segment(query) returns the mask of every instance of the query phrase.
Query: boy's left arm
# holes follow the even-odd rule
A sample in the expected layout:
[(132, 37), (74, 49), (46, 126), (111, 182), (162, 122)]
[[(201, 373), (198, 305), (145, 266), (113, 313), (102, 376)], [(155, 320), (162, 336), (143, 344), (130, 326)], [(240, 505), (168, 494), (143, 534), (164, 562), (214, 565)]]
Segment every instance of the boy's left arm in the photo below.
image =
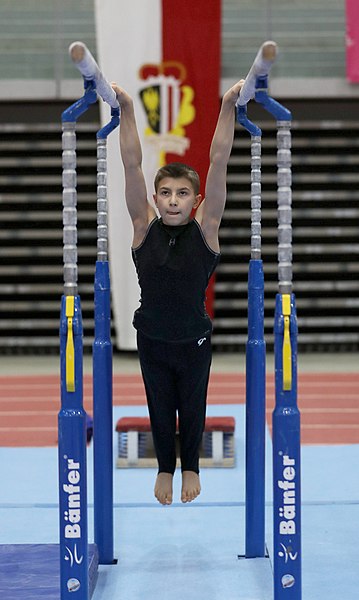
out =
[(203, 233), (207, 242), (212, 249), (217, 252), (219, 251), (218, 231), (225, 205), (226, 197), (226, 186), (227, 166), (233, 144), (235, 123), (235, 105), (244, 80), (241, 80), (227, 91), (223, 97), (221, 108), (213, 138), (210, 151), (210, 164), (206, 182), (205, 195), (205, 199), (197, 212), (197, 219), (200, 221)]

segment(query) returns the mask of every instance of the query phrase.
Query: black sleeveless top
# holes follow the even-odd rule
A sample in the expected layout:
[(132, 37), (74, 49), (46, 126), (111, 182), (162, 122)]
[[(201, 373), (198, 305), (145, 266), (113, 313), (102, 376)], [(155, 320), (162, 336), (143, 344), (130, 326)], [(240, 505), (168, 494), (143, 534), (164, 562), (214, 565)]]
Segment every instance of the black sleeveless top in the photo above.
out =
[(167, 226), (159, 219), (155, 218), (150, 224), (142, 244), (131, 251), (135, 265), (141, 290), (140, 307), (135, 311), (133, 323), (134, 327), (148, 337), (169, 342), (181, 342), (193, 340), (210, 334), (212, 330), (212, 323), (205, 309), (205, 294), (209, 280), (219, 261), (220, 255), (211, 250), (205, 240), (199, 224), (196, 220), (192, 220), (187, 224), (179, 226)]

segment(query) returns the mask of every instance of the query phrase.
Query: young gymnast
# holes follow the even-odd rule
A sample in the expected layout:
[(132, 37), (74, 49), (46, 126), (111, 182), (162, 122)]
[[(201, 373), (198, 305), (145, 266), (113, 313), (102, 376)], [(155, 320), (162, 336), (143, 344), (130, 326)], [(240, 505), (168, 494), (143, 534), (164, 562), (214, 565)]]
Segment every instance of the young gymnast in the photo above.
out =
[[(199, 451), (205, 423), (207, 389), (212, 355), (211, 348), (212, 323), (205, 309), (205, 295), (209, 280), (219, 261), (220, 253), (218, 233), (226, 199), (226, 171), (233, 142), (235, 122), (235, 105), (244, 79), (225, 92), (210, 150), (210, 164), (206, 181), (204, 202), (199, 192), (200, 184), (197, 172), (190, 167), (180, 163), (172, 163), (161, 168), (155, 178), (153, 199), (160, 217), (149, 203), (142, 167), (142, 152), (136, 124), (133, 102), (127, 92), (114, 83), (112, 85), (121, 108), (120, 135), (120, 149), (125, 175), (125, 193), (127, 206), (133, 225), (133, 237), (132, 252), (141, 291), (140, 306), (135, 312), (133, 324), (137, 331), (137, 346), (148, 406), (155, 449), (159, 467), (154, 490), (156, 499), (163, 505), (171, 505), (173, 498), (172, 482), (176, 466), (176, 419), (178, 415), (182, 479), (181, 502), (191, 502), (200, 494)], [(195, 220), (191, 218), (192, 210), (199, 208)]]

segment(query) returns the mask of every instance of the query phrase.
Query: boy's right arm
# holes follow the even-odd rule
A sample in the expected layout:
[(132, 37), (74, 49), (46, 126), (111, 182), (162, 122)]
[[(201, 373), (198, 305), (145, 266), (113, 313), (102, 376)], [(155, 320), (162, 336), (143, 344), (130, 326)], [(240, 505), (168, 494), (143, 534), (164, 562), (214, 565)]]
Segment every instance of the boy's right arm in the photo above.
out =
[(142, 151), (136, 124), (133, 102), (132, 98), (121, 88), (115, 84), (111, 84), (115, 91), (121, 108), (120, 131), (120, 151), (125, 173), (125, 194), (127, 207), (134, 227), (134, 236), (133, 245), (135, 247), (141, 243), (147, 230), (148, 224), (156, 215), (152, 206), (148, 203), (146, 185), (142, 169)]

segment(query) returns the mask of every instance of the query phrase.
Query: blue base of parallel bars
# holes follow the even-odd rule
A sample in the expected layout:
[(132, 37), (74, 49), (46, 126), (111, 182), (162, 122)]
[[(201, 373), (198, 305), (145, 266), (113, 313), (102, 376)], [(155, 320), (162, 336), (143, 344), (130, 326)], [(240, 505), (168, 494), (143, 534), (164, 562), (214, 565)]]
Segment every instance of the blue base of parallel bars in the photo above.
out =
[[(5, 600), (60, 600), (59, 544), (8, 544), (0, 546), (0, 599)], [(89, 545), (88, 558), (88, 571), (89, 591), (90, 599), (95, 589), (98, 575), (98, 554), (96, 545)], [(75, 593), (72, 597), (80, 597)]]
[(61, 409), (58, 416), (59, 505), (60, 537), (60, 572), (61, 600), (72, 598), (75, 591), (78, 600), (89, 600), (88, 563), (87, 485), (86, 456), (86, 414), (83, 408), (83, 371), (82, 367), (83, 353), (83, 337), (80, 297), (74, 296), (74, 313), (72, 326), (74, 346), (75, 374), (75, 391), (68, 391), (66, 384), (66, 348), (68, 333), (68, 327), (66, 313), (66, 297), (62, 296), (61, 307), (60, 338), (61, 394)]
[(287, 391), (283, 390), (283, 362), (282, 358), (284, 323), (281, 294), (277, 294), (274, 326), (275, 340), (275, 385), (276, 403), (273, 415), (273, 529), (274, 596), (275, 600), (301, 600), (302, 595), (301, 586), (301, 500), (300, 477), (300, 415), (297, 405), (297, 321), (294, 293), (291, 296), (290, 335), (292, 358), (292, 384), (291, 389)]
[(266, 347), (264, 337), (264, 282), (263, 265), (261, 260), (252, 259), (249, 263), (248, 284), (248, 340), (246, 346), (246, 529), (245, 552), (246, 558), (265, 557), (265, 401)]
[(94, 523), (95, 541), (98, 547), (100, 564), (114, 564), (113, 503), (113, 426), (112, 403), (112, 358), (111, 325), (110, 286), (109, 265), (108, 261), (97, 261), (95, 271), (95, 290), (94, 294), (95, 310), (95, 335), (93, 347), (93, 379), (94, 409)]

